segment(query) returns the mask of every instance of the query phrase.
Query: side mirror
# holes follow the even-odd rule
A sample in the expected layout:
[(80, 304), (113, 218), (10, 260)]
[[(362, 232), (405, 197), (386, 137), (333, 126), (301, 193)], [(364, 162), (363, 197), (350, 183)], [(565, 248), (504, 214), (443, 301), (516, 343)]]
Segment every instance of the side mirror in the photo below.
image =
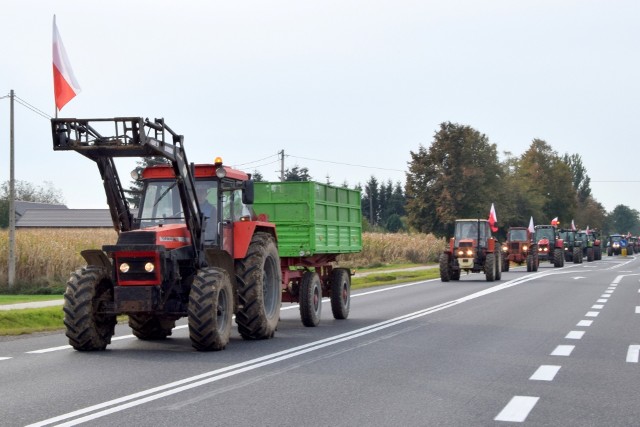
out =
[(242, 203), (246, 205), (252, 205), (254, 202), (254, 181), (250, 179), (251, 180), (244, 181), (242, 187)]

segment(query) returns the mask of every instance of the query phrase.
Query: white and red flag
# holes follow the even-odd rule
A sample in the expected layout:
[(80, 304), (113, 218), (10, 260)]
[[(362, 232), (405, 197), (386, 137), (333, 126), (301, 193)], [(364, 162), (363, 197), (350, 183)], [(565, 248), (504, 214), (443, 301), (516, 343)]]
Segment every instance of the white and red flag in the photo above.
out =
[(490, 225), (492, 232), (497, 232), (498, 228), (496, 224), (497, 222), (497, 218), (494, 206), (494, 204), (492, 203), (489, 215), (488, 221)]
[(534, 233), (535, 231), (534, 223), (533, 218), (531, 215), (530, 222), (528, 227), (528, 231), (531, 233)]
[(556, 226), (558, 225), (559, 221), (558, 222), (558, 217), (555, 217), (555, 218), (551, 220), (551, 225)]
[(572, 218), (571, 226), (571, 230), (574, 231), (576, 230), (576, 227), (573, 219)]
[(54, 91), (55, 103), (58, 110), (60, 110), (81, 91), (81, 89), (75, 77), (72, 69), (59, 33), (56, 24), (56, 19), (54, 14), (53, 21), (53, 71)]

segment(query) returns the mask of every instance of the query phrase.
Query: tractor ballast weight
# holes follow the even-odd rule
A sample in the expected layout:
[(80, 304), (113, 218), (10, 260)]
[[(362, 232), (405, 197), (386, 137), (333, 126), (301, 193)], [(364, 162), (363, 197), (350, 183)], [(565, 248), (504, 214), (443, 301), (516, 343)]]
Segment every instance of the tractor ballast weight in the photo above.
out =
[(486, 281), (500, 280), (502, 271), (501, 247), (497, 241), (491, 234), (491, 229), (488, 220), (472, 219), (460, 219), (455, 222), (454, 236), (450, 239), (448, 247), (440, 256), (439, 264), (441, 281), (459, 280), (462, 271), (475, 273), (484, 272)]

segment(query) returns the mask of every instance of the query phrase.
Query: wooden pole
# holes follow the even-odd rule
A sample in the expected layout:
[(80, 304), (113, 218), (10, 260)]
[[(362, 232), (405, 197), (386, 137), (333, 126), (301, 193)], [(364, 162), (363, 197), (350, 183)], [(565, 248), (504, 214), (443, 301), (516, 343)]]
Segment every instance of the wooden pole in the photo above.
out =
[(8, 287), (13, 288), (15, 281), (15, 190), (14, 167), (14, 92), (12, 89), (10, 92), (10, 169), (9, 192), (9, 247), (8, 270)]

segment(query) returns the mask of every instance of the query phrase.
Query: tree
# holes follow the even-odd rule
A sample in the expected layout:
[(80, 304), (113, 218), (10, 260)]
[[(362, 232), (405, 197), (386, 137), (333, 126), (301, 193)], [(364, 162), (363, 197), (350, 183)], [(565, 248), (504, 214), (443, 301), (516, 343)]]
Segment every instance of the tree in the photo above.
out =
[(576, 154), (570, 155), (566, 152), (562, 159), (570, 168), (573, 178), (573, 186), (576, 192), (579, 204), (587, 200), (587, 198), (591, 196), (590, 178), (587, 174), (580, 155)]
[(252, 175), (252, 179), (256, 182), (263, 182), (265, 181), (262, 174), (257, 170), (254, 170), (253, 174)]
[(640, 234), (640, 214), (637, 210), (629, 208), (628, 206), (620, 204), (615, 207), (608, 217), (608, 233), (610, 234), (615, 233), (626, 234), (630, 232), (634, 235)]
[[(165, 165), (169, 165), (171, 164), (169, 160), (160, 156), (153, 156), (151, 157), (145, 157), (140, 160), (136, 161), (136, 167), (134, 170), (140, 175), (144, 169), (151, 166)], [(125, 191), (128, 195), (127, 200), (131, 206), (135, 208), (139, 207), (143, 184), (141, 180), (135, 180), (135, 179), (130, 182), (130, 189)]]
[(362, 216), (367, 219), (369, 223), (372, 227), (380, 224), (380, 191), (377, 179), (373, 176), (371, 176), (368, 182), (365, 184), (364, 191), (361, 196), (361, 202)]
[(452, 235), (455, 219), (464, 217), (477, 218), (486, 218), (491, 205), (499, 193), (502, 168), (498, 160), (496, 145), (490, 143), (487, 137), (469, 126), (446, 122), (441, 124), (429, 149), (420, 146), (418, 152), (412, 152), (405, 186), (406, 208), (409, 226), (421, 232), (433, 233), (439, 236)]
[(286, 169), (284, 175), (284, 181), (312, 181), (312, 177), (309, 174), (308, 168), (304, 167), (300, 168), (297, 164), (292, 169)]
[[(60, 190), (55, 188), (51, 182), (45, 182), (43, 186), (38, 186), (26, 181), (16, 180), (14, 183), (14, 188), (15, 200), (21, 201), (56, 204), (63, 204), (64, 200)], [(9, 226), (10, 181), (5, 181), (0, 186), (0, 228), (5, 228)]]

